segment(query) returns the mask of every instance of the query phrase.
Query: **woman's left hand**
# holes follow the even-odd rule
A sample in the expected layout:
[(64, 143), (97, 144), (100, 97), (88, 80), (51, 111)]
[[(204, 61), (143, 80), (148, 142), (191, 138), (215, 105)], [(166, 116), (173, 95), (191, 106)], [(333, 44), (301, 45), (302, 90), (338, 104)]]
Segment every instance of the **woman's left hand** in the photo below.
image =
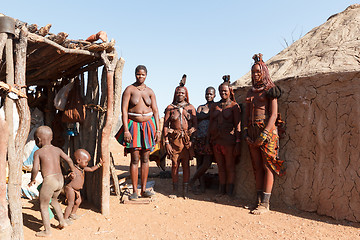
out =
[(193, 127), (192, 126), (189, 130), (189, 134), (192, 135), (195, 131), (196, 133), (196, 129)]
[(159, 142), (161, 138), (161, 134), (158, 130), (155, 134), (155, 139), (154, 139), (157, 145), (158, 142), (159, 144)]
[(253, 144), (254, 147), (259, 147), (263, 145), (264, 143), (263, 139), (259, 137), (258, 137)]

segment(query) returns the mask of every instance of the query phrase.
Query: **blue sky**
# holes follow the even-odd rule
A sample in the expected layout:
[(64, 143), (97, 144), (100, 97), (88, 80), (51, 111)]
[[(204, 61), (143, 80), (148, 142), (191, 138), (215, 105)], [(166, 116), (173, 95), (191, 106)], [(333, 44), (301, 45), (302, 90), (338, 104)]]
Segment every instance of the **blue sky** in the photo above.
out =
[(84, 39), (100, 30), (108, 32), (108, 37), (116, 39), (116, 48), (119, 55), (126, 59), (123, 75), (123, 88), (134, 82), (134, 70), (137, 65), (142, 64), (148, 67), (148, 75), (146, 84), (153, 89), (157, 97), (159, 111), (162, 116), (165, 108), (172, 101), (174, 89), (178, 84), (183, 73), (188, 75), (187, 86), (190, 97), (190, 102), (196, 107), (201, 104), (205, 103), (204, 94), (205, 88), (209, 86), (217, 87), (222, 82), (221, 77), (226, 74), (230, 75), (233, 82), (248, 72), (252, 64), (252, 54), (262, 52), (266, 61), (286, 47), (285, 39), (289, 44), (298, 39), (312, 29), (325, 22), (330, 15), (343, 11), (346, 7), (358, 1), (340, 0), (310, 0), (294, 1), (277, 0), (239, 1), (231, 0), (214, 1), (210, 0), (154, 1), (147, 0), (137, 1), (56, 1), (56, 4), (51, 1), (32, 1), (16, 0), (3, 5), (0, 11), (4, 14), (21, 20), (30, 24), (35, 23), (41, 26), (52, 23), (51, 33), (57, 33), (63, 31), (68, 33), (70, 39)]

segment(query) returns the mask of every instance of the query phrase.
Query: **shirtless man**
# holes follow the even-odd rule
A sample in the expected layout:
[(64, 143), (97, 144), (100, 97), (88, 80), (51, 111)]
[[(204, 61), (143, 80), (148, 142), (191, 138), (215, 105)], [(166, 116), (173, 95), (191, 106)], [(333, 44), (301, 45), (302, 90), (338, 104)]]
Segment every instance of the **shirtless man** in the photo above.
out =
[(165, 111), (164, 124), (163, 132), (164, 136), (166, 150), (168, 155), (172, 161), (172, 172), (173, 190), (176, 194), (178, 190), (178, 172), (180, 163), (182, 164), (183, 172), (183, 197), (186, 198), (188, 191), (188, 186), (190, 175), (190, 169), (189, 162), (194, 156), (194, 152), (192, 144), (190, 140), (191, 135), (197, 130), (196, 110), (189, 102), (188, 91), (181, 82), (180, 85), (175, 90), (173, 103), (168, 106)]
[(76, 212), (82, 201), (80, 191), (83, 187), (84, 183), (84, 172), (93, 172), (102, 166), (102, 161), (100, 158), (100, 162), (94, 166), (90, 167), (87, 166), (91, 158), (90, 154), (84, 149), (79, 149), (75, 151), (74, 156), (75, 167), (74, 176), (72, 180), (65, 187), (65, 191), (67, 202), (67, 206), (65, 210), (64, 215), (65, 220), (69, 219), (75, 220), (79, 218), (76, 214)]
[(34, 160), (31, 175), (31, 181), (28, 186), (33, 185), (40, 168), (43, 179), (43, 183), (40, 192), (40, 208), (43, 224), (46, 230), (36, 233), (36, 236), (43, 237), (51, 236), (51, 232), (49, 214), (48, 210), (50, 201), (51, 199), (51, 204), (55, 210), (59, 221), (59, 228), (61, 229), (68, 225), (65, 222), (61, 207), (57, 199), (59, 195), (64, 183), (60, 165), (60, 158), (66, 160), (69, 165), (71, 170), (75, 171), (74, 165), (70, 157), (63, 152), (60, 148), (51, 145), (52, 135), (52, 129), (46, 126), (40, 126), (35, 132), (35, 139), (36, 145), (40, 148), (34, 154)]
[(144, 82), (147, 76), (147, 70), (145, 66), (139, 65), (135, 70), (136, 82), (126, 88), (123, 94), (121, 107), (122, 113), (122, 119), (123, 125), (119, 132), (115, 136), (119, 143), (125, 146), (125, 154), (130, 152), (131, 156), (130, 170), (133, 189), (133, 194), (128, 198), (131, 200), (139, 198), (137, 189), (138, 181), (138, 166), (140, 160), (141, 162), (141, 197), (151, 197), (154, 193), (146, 190), (146, 185), (149, 169), (149, 158), (150, 152), (154, 149), (154, 145), (160, 140), (160, 135), (161, 131), (158, 129), (159, 123), (159, 115), (155, 95), (152, 89), (146, 86)]

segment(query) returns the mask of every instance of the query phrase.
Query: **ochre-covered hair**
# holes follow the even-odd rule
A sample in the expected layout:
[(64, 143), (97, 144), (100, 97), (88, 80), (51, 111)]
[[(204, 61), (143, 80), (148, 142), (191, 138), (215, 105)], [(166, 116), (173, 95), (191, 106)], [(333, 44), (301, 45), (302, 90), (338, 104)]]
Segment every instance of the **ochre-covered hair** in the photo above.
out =
[[(265, 90), (269, 90), (269, 89), (274, 87), (275, 85), (271, 79), (270, 76), (269, 71), (266, 65), (263, 61), (262, 56), (264, 56), (260, 53), (254, 55), (253, 58), (255, 62), (252, 67), (252, 69), (255, 65), (259, 65), (261, 73), (261, 79), (265, 87)], [(255, 84), (253, 74), (252, 75), (252, 84), (255, 88)]]
[(185, 73), (182, 77), (181, 82), (180, 80), (179, 86), (176, 87), (175, 90), (172, 104), (176, 104), (176, 94), (177, 90), (183, 88), (185, 91), (185, 100), (188, 104), (189, 102), (189, 97), (187, 88), (185, 87), (186, 79), (187, 77)]
[(230, 92), (230, 99), (233, 101), (235, 101), (234, 93), (232, 87), (230, 83), (230, 75), (224, 75), (222, 78), (224, 82), (221, 84), (220, 84), (218, 88), (218, 89), (220, 93), (220, 87), (223, 86), (223, 85), (228, 87)]

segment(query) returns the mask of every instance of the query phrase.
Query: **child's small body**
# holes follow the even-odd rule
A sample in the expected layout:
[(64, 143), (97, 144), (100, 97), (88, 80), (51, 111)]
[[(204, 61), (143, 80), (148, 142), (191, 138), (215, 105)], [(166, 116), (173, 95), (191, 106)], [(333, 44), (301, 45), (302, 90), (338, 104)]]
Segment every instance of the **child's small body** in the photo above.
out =
[(61, 207), (57, 199), (63, 186), (63, 176), (61, 171), (60, 162), (61, 158), (67, 161), (72, 171), (76, 170), (70, 157), (65, 154), (60, 148), (56, 147), (51, 144), (52, 136), (52, 129), (46, 126), (40, 126), (35, 132), (35, 137), (36, 145), (40, 148), (34, 154), (34, 160), (29, 187), (35, 183), (35, 179), (40, 169), (43, 177), (43, 181), (39, 198), (41, 215), (45, 230), (36, 233), (36, 236), (41, 237), (46, 237), (51, 236), (51, 231), (49, 213), (48, 211), (50, 199), (51, 200), (51, 204), (54, 208), (59, 221), (59, 228), (64, 228), (67, 224), (64, 219)]
[(87, 167), (88, 164), (91, 158), (90, 154), (84, 149), (77, 149), (74, 154), (74, 161), (75, 169), (72, 175), (72, 180), (65, 186), (65, 190), (67, 202), (67, 206), (64, 213), (64, 219), (70, 219), (75, 220), (79, 217), (75, 214), (78, 208), (82, 201), (80, 191), (83, 187), (84, 183), (84, 172), (92, 172), (96, 170), (102, 166), (102, 160), (96, 165), (92, 167)]

